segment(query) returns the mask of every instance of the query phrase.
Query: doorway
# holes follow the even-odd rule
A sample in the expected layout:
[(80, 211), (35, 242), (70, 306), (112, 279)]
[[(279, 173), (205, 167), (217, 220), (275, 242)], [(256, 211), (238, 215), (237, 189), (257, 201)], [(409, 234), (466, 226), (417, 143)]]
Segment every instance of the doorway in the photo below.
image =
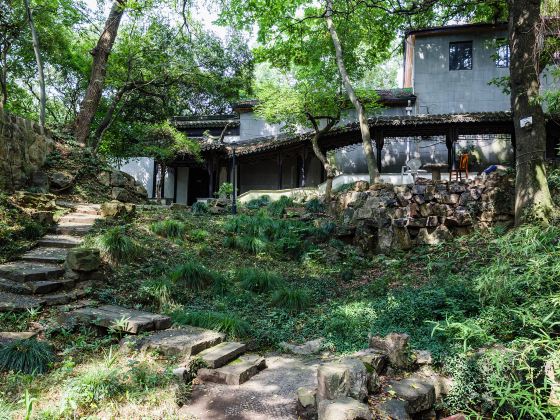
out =
[(199, 198), (208, 198), (209, 190), (209, 176), (207, 170), (204, 168), (190, 168), (189, 172), (188, 191), (187, 198), (187, 204), (192, 205)]

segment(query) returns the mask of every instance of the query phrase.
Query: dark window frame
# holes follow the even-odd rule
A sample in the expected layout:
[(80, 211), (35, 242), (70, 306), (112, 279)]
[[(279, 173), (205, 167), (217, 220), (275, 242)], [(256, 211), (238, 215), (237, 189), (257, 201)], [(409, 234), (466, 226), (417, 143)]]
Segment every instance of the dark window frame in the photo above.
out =
[(508, 44), (507, 40), (502, 38), (497, 40), (498, 44), (496, 48), (496, 57), (495, 62), (496, 68), (510, 68), (510, 55), (511, 55), (509, 43)]
[[(473, 40), (465, 41), (449, 42), (449, 71), (469, 70), (473, 70)], [(470, 57), (463, 56), (468, 52), (470, 53)]]

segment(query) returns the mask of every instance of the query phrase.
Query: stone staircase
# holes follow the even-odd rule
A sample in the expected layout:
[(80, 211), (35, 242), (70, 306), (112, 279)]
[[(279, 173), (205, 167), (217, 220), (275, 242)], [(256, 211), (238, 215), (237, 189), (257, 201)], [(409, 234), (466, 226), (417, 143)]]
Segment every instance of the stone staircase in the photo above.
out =
[(80, 237), (86, 234), (100, 216), (98, 215), (99, 205), (64, 203), (56, 203), (74, 210), (60, 219), (52, 234), (48, 234), (38, 241), (37, 247), (23, 254), (19, 260), (0, 265), (0, 312), (13, 311), (20, 311), (37, 307), (64, 304), (85, 296), (88, 284), (77, 283), (73, 280), (64, 278), (65, 270), (64, 263), (69, 249), (80, 245), (82, 241)]
[[(266, 367), (266, 362), (264, 358), (255, 354), (245, 354), (247, 347), (244, 343), (225, 341), (225, 334), (219, 332), (191, 326), (187, 326), (177, 329), (171, 329), (171, 319), (167, 316), (111, 305), (104, 305), (97, 307), (87, 307), (76, 309), (68, 314), (69, 319), (103, 328), (111, 328), (133, 335), (125, 337), (121, 343), (123, 347), (131, 347), (139, 351), (153, 351), (168, 357), (173, 357), (183, 361), (183, 365), (175, 370), (175, 374), (179, 377), (184, 377), (187, 371), (189, 362), (194, 356), (202, 358), (208, 367), (198, 370), (198, 378), (203, 381), (232, 385), (239, 385), (247, 381)], [(152, 332), (148, 335), (136, 336), (146, 332)]]

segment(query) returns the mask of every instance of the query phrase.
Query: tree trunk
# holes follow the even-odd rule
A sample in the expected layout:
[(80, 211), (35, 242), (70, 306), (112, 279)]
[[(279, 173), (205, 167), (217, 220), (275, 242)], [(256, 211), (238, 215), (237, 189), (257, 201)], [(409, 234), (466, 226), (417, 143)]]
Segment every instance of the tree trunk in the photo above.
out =
[(0, 73), (0, 87), (1, 95), (0, 106), (0, 110), (3, 110), (7, 102), (8, 95), (7, 84), (7, 53), (10, 47), (5, 44), (2, 49), (0, 56), (1, 64), (2, 62), (2, 67)]
[[(538, 100), (540, 84), (539, 76), (540, 72), (537, 47), (537, 25), (540, 20), (540, 0), (509, 0), (509, 38), (511, 54), (510, 67), (511, 100), (516, 140), (516, 185), (515, 218), (516, 225), (533, 221), (537, 218), (547, 221), (553, 207), (550, 193), (547, 182), (544, 161), (544, 156), (546, 148), (546, 125), (544, 113)], [(527, 127), (521, 128), (520, 120), (528, 117), (532, 117), (532, 124)]]
[(93, 151), (96, 152), (100, 142), (106, 130), (109, 128), (113, 121), (113, 117), (116, 109), (122, 98), (128, 89), (126, 86), (119, 89), (115, 95), (102, 120), (96, 130), (91, 141), (90, 145)]
[(45, 126), (46, 95), (44, 74), (42, 62), (40, 52), (39, 41), (32, 16), (29, 0), (24, 0), (28, 22), (32, 36), (32, 42), (36, 60), (38, 71), (40, 91), (39, 99), (40, 103), (40, 126)]
[(125, 0), (116, 0), (114, 1), (103, 31), (96, 46), (92, 51), (93, 59), (92, 69), (88, 86), (85, 96), (81, 104), (79, 113), (76, 120), (75, 131), (76, 140), (81, 144), (85, 146), (88, 139), (92, 121), (97, 110), (101, 97), (105, 79), (108, 59), (118, 32), (119, 25), (124, 12)]
[(357, 112), (359, 121), (363, 145), (364, 153), (367, 164), (371, 184), (379, 182), (379, 174), (376, 160), (374, 154), (371, 140), (371, 136), (367, 119), (363, 105), (358, 98), (352, 85), (344, 63), (342, 48), (339, 38), (332, 19), (332, 0), (327, 0), (327, 8), (325, 16), (328, 29), (332, 39), (335, 50), (337, 64), (343, 84), (348, 95)]
[(322, 164), (324, 169), (326, 173), (326, 179), (327, 177), (325, 192), (325, 202), (329, 208), (332, 196), (332, 186), (335, 173), (334, 174), (334, 169), (330, 163), (329, 163), (327, 158), (320, 148), (319, 141), (321, 133), (316, 130), (316, 131), (312, 137), (311, 140), (313, 150), (316, 156)]

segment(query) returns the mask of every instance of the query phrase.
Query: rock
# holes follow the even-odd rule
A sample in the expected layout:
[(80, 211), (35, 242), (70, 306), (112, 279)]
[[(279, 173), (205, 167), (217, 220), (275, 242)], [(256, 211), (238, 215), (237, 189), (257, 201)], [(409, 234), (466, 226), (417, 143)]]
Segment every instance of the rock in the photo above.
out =
[(47, 193), (49, 189), (49, 181), (47, 173), (43, 171), (34, 171), (31, 176), (31, 187), (37, 191), (43, 193)]
[(66, 257), (66, 264), (68, 268), (74, 271), (84, 271), (86, 272), (98, 270), (101, 264), (100, 254), (99, 250), (91, 248), (73, 248), (69, 249)]
[(467, 420), (467, 418), (464, 414), (460, 413), (447, 417), (439, 419), (442, 420)]
[(430, 235), (426, 228), (420, 229), (417, 239), (418, 244), (434, 245), (438, 245), (453, 240), (453, 236), (449, 230), (445, 225), (439, 225)]
[(130, 202), (135, 200), (135, 198), (133, 194), (127, 189), (120, 187), (113, 187), (111, 191), (111, 197), (115, 200), (122, 202)]
[(393, 229), (393, 239), (391, 245), (392, 249), (404, 250), (408, 250), (412, 248), (412, 241), (408, 229), (405, 227), (399, 227), (395, 226)]
[(430, 227), (436, 227), (438, 224), (438, 217), (436, 216), (429, 216), (426, 218), (426, 222), (425, 226)]
[(421, 366), (424, 365), (431, 365), (433, 361), (431, 352), (427, 350), (414, 350), (413, 354), (414, 353), (416, 364)]
[(324, 400), (318, 403), (318, 420), (371, 420), (373, 418), (368, 406), (352, 398), (347, 397), (344, 397), (333, 400)]
[(385, 353), (376, 349), (368, 348), (357, 352), (352, 354), (351, 357), (357, 358), (361, 360), (364, 364), (368, 371), (374, 371), (378, 374), (384, 374), (388, 363), (388, 355)]
[(416, 184), (412, 187), (412, 194), (415, 195), (425, 194), (426, 190), (426, 185), (422, 185)]
[(332, 400), (342, 397), (348, 396), (361, 401), (365, 400), (368, 394), (367, 383), (367, 370), (363, 362), (357, 359), (350, 358), (346, 358), (339, 361), (327, 363), (318, 368), (317, 376), (318, 384), (317, 398), (319, 402), (325, 399)]
[(453, 183), (449, 184), (449, 191), (452, 193), (456, 194), (460, 194), (466, 191), (466, 187), (464, 185), (456, 183)]
[(35, 211), (40, 210), (56, 210), (57, 208), (55, 201), (56, 196), (52, 194), (33, 193), (25, 191), (17, 191), (12, 197), (17, 204), (22, 207), (31, 208)]
[(551, 388), (548, 402), (551, 406), (560, 407), (560, 354), (554, 353), (552, 358), (545, 363), (545, 374), (547, 378)]
[(409, 367), (411, 363), (411, 352), (409, 346), (409, 336), (406, 334), (393, 333), (384, 337), (374, 336), (369, 336), (369, 347), (380, 352), (387, 354), (391, 366), (396, 369), (405, 369)]
[(407, 402), (407, 412), (410, 414), (414, 414), (431, 409), (434, 404), (436, 399), (434, 385), (430, 383), (421, 377), (413, 376), (399, 381), (393, 380), (389, 381), (385, 391), (394, 395), (398, 398)]
[(136, 207), (134, 204), (126, 204), (116, 200), (111, 201), (103, 203), (100, 208), (100, 214), (104, 217), (114, 217), (112, 218), (120, 217), (129, 216), (135, 213)]
[(416, 373), (417, 376), (422, 377), (426, 381), (434, 386), (435, 391), (436, 401), (440, 402), (444, 395), (448, 395), (451, 390), (453, 385), (453, 383), (451, 379), (438, 373), (429, 365), (422, 365)]
[(381, 384), (381, 382), (378, 374), (374, 371), (368, 371), (367, 376), (367, 388), (369, 395), (374, 394), (378, 392), (380, 388)]
[(119, 171), (112, 171), (110, 177), (110, 185), (114, 187), (134, 187), (134, 178), (127, 174), (123, 172)]
[(313, 354), (319, 352), (321, 348), (325, 338), (319, 338), (314, 340), (308, 341), (300, 345), (291, 344), (284, 342), (280, 343), (280, 347), (285, 351), (300, 355), (308, 355)]
[(27, 332), (0, 332), (0, 347), (14, 341), (21, 340), (29, 339), (34, 337), (38, 335), (38, 331), (29, 331)]
[(40, 211), (33, 211), (30, 215), (35, 221), (41, 224), (47, 224), (49, 225), (54, 223), (54, 212), (50, 211), (44, 211), (38, 210)]
[(318, 414), (317, 410), (316, 397), (316, 389), (309, 388), (305, 387), (300, 387), (297, 391), (297, 396), (296, 411), (299, 418), (307, 420), (313, 420), (317, 419)]
[(432, 409), (427, 410), (416, 414), (415, 417), (416, 420), (437, 420), (437, 415), (436, 411), (432, 408)]
[(361, 180), (355, 182), (353, 190), (356, 192), (364, 192), (370, 189), (370, 184), (366, 181)]
[(74, 184), (75, 179), (72, 175), (62, 172), (57, 171), (50, 173), (49, 178), (50, 188), (55, 191), (64, 191), (70, 188)]
[(137, 194), (143, 198), (147, 198), (148, 196), (147, 190), (146, 189), (143, 185), (139, 184), (136, 184), (134, 187), (136, 194)]
[(111, 172), (107, 171), (102, 171), (97, 175), (97, 179), (99, 183), (103, 185), (108, 187), (111, 186)]
[(411, 420), (411, 418), (407, 411), (407, 404), (405, 401), (396, 399), (390, 399), (378, 405), (375, 409), (376, 419), (389, 420)]

